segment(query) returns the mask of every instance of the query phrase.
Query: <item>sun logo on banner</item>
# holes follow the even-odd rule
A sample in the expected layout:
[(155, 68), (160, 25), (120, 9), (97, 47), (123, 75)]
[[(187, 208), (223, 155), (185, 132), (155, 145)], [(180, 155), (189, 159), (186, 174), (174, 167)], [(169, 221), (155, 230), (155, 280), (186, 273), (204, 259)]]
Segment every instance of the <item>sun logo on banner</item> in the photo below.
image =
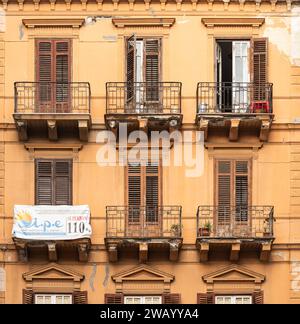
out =
[(29, 212), (23, 211), (19, 211), (16, 215), (15, 217), (16, 221), (21, 223), (24, 226), (29, 226), (32, 222), (32, 218)]

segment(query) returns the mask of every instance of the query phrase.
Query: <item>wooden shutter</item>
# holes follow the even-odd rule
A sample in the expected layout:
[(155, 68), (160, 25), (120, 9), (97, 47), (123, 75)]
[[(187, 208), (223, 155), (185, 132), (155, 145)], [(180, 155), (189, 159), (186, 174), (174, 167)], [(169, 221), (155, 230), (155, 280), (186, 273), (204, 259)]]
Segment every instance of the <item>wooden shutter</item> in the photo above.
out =
[(70, 107), (70, 86), (66, 83), (70, 82), (71, 76), (71, 40), (37, 40), (36, 46), (37, 50), (36, 79), (38, 83), (38, 87), (37, 91), (39, 99), (36, 109), (39, 112), (68, 112)]
[(253, 295), (253, 304), (264, 304), (264, 295), (263, 291), (258, 291), (260, 292), (255, 292)]
[(129, 165), (127, 169), (127, 184), (128, 205), (129, 209), (128, 214), (128, 223), (139, 223), (140, 221), (140, 208), (142, 204), (142, 169), (141, 165)]
[(146, 213), (146, 223), (156, 223), (159, 221), (158, 218), (159, 195), (159, 166), (157, 165), (150, 165), (146, 166), (146, 171), (145, 196), (147, 210)]
[(41, 160), (37, 160), (36, 163), (36, 204), (39, 205), (52, 205), (53, 203), (53, 165), (52, 161)]
[(267, 100), (266, 95), (266, 84), (268, 81), (268, 38), (258, 38), (256, 39), (252, 39), (252, 75), (254, 86), (254, 100), (261, 101)]
[(135, 80), (136, 62), (136, 36), (134, 35), (127, 39), (126, 68), (127, 88), (127, 101), (130, 102), (134, 97), (134, 84)]
[(181, 294), (170, 293), (166, 293), (162, 295), (162, 303), (165, 304), (180, 304), (181, 302)]
[(65, 40), (63, 41), (55, 41), (55, 77), (56, 87), (55, 91), (56, 95), (56, 112), (61, 112), (61, 113), (69, 111), (69, 107), (70, 88), (68, 83), (70, 80), (70, 52), (71, 44), (69, 40)]
[(122, 294), (105, 294), (104, 298), (105, 302), (105, 304), (124, 304), (124, 295)]
[(72, 164), (70, 160), (62, 161), (57, 161), (59, 160), (55, 161), (54, 170), (54, 185), (55, 199), (54, 204), (57, 205), (68, 205), (72, 204), (72, 194), (71, 190), (72, 186)]
[(88, 299), (87, 295), (88, 297), (87, 291), (77, 291), (73, 293), (73, 303), (76, 304), (86, 304), (88, 303)]
[(23, 289), (23, 304), (34, 304), (34, 294), (32, 290), (27, 289)]
[(236, 217), (236, 222), (248, 222), (248, 214), (249, 192), (249, 161), (235, 161), (235, 195)]
[(155, 102), (159, 101), (159, 91), (160, 71), (160, 57), (161, 39), (145, 39), (144, 43), (144, 47), (145, 55), (144, 53), (145, 60), (145, 64), (144, 68), (145, 72), (146, 92), (146, 101)]
[(72, 160), (36, 160), (36, 205), (72, 205)]
[(202, 294), (204, 293), (198, 293), (197, 296), (197, 304), (214, 304), (215, 302), (215, 295), (212, 293)]

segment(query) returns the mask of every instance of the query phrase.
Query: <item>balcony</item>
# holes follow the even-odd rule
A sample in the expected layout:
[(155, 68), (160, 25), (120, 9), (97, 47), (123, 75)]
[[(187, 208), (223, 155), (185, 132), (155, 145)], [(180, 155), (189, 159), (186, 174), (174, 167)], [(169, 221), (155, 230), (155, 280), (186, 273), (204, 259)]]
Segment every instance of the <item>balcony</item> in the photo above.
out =
[(105, 241), (109, 255), (109, 259), (112, 263), (118, 260), (118, 252), (123, 251), (133, 251), (138, 252), (140, 262), (146, 262), (148, 259), (148, 251), (167, 251), (169, 254), (169, 259), (173, 261), (177, 260), (182, 243), (181, 206), (173, 206), (142, 207), (124, 206), (108, 206), (106, 209), (106, 236)]
[(207, 261), (210, 254), (221, 252), (228, 252), (230, 261), (238, 261), (240, 253), (247, 251), (258, 252), (261, 261), (268, 261), (271, 251), (274, 238), (273, 226), (274, 222), (274, 206), (245, 206), (241, 207), (231, 206), (199, 206), (197, 213), (197, 239), (196, 244), (200, 251), (200, 261), (204, 262)]
[(270, 83), (265, 84), (243, 83), (238, 83), (226, 82), (222, 83), (206, 82), (200, 82), (197, 86), (197, 103), (196, 122), (200, 130), (204, 131), (206, 141), (209, 134), (218, 133), (223, 130), (231, 141), (237, 141), (240, 133), (249, 134), (255, 134), (262, 141), (267, 141), (269, 132), (273, 119), (273, 98), (272, 91), (273, 85)]
[(90, 222), (90, 211), (88, 206), (84, 205), (80, 206), (54, 205), (15, 205), (14, 210), (14, 216), (12, 233), (12, 237), (18, 253), (19, 261), (26, 262), (30, 259), (45, 259), (51, 262), (56, 262), (59, 258), (76, 259), (82, 262), (88, 261), (88, 256), (91, 244), (90, 240), (92, 232)]
[(88, 131), (91, 123), (90, 108), (90, 102), (91, 94), (89, 82), (71, 82), (67, 83), (47, 82), (15, 82), (14, 86), (15, 96), (15, 111), (13, 115), (21, 142), (25, 141), (32, 137), (41, 137), (45, 136), (54, 141), (61, 137), (78, 137), (82, 141), (87, 141), (88, 137)]
[(182, 123), (181, 104), (181, 82), (161, 82), (153, 84), (142, 82), (129, 83), (123, 82), (110, 82), (106, 84), (106, 111), (105, 120), (108, 129), (117, 132), (120, 123), (125, 123), (130, 131), (139, 129), (148, 130), (166, 130), (179, 129)]

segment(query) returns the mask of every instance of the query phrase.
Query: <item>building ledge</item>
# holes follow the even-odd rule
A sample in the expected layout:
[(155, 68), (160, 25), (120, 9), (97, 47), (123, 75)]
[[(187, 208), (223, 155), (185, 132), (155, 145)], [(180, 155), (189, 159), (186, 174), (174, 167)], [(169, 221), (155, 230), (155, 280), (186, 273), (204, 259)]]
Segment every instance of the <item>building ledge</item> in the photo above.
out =
[(113, 23), (115, 27), (119, 28), (130, 27), (167, 27), (169, 28), (173, 26), (176, 20), (175, 18), (165, 18), (160, 17), (156, 18), (118, 18), (112, 19), (112, 23)]

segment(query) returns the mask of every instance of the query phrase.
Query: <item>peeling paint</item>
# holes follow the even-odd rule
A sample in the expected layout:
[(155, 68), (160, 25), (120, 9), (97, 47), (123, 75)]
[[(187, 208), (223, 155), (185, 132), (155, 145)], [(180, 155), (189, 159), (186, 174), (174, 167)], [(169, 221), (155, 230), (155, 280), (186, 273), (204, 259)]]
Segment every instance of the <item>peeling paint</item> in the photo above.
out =
[(285, 253), (283, 252), (274, 252), (272, 253), (272, 257), (273, 259), (277, 258), (275, 259), (283, 261), (287, 258), (285, 258)]
[(292, 275), (291, 283), (291, 287), (292, 291), (296, 292), (300, 292), (300, 262), (296, 261), (298, 262), (292, 262), (291, 269), (291, 277)]
[(97, 270), (97, 266), (98, 265), (94, 264), (93, 265), (92, 273), (89, 280), (90, 289), (91, 288), (93, 292), (95, 291), (94, 284), (96, 274)]
[(20, 24), (19, 27), (19, 39), (22, 40), (24, 36), (24, 29), (23, 24)]
[(0, 8), (0, 32), (5, 32), (6, 28), (6, 15), (4, 10)]
[(109, 275), (110, 271), (109, 264), (106, 264), (105, 267), (105, 277), (103, 281), (103, 287), (106, 287), (108, 285)]
[(6, 289), (6, 272), (4, 268), (0, 268), (0, 292), (4, 292)]

